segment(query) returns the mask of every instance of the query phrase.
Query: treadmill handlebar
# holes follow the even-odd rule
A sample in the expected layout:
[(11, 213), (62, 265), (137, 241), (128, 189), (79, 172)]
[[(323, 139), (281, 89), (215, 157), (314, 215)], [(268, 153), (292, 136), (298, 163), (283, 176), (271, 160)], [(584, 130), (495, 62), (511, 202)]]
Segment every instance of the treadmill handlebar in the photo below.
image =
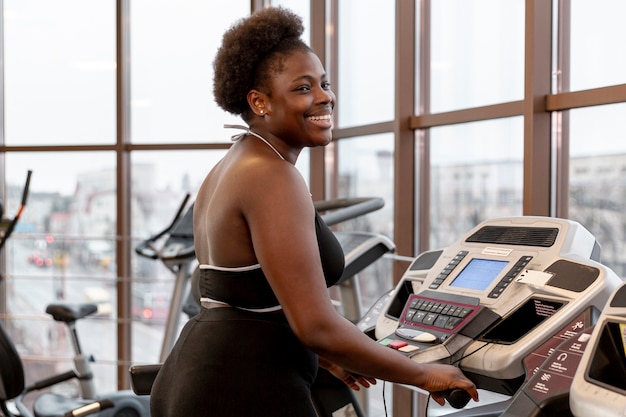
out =
[(359, 198), (344, 198), (318, 201), (314, 203), (315, 207), (318, 212), (330, 211), (321, 215), (322, 218), (328, 226), (334, 225), (380, 209), (384, 206), (384, 200), (379, 197), (363, 197)]

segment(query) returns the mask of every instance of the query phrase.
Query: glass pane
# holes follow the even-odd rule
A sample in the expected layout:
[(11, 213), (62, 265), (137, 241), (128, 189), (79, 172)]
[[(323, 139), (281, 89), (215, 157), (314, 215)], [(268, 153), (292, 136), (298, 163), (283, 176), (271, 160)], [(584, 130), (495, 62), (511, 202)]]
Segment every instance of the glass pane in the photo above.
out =
[(84, 143), (114, 143), (116, 136), (116, 113), (115, 2), (100, 0), (86, 2), (78, 0), (61, 0), (53, 2), (42, 0), (8, 0), (4, 3), (4, 44), (6, 145), (53, 145)]
[(38, 152), (34, 153), (11, 153), (6, 155), (7, 164), (7, 183), (13, 197), (6, 206), (15, 208), (18, 202), (18, 190), (23, 188), (26, 172), (33, 170), (27, 204), (13, 237), (29, 247), (27, 258), (31, 265), (42, 267), (53, 266), (70, 274), (106, 277), (114, 281), (116, 208), (115, 156), (113, 152), (57, 152), (53, 153)]
[(372, 124), (392, 120), (394, 116), (395, 45), (395, 11), (394, 2), (375, 0), (348, 0), (339, 2), (338, 29), (338, 45), (339, 67), (337, 95), (338, 126), (342, 128), (358, 125)]
[(436, 113), (524, 99), (524, 0), (511, 0), (504, 2), (497, 0), (439, 0), (431, 2), (432, 12), (431, 69), (431, 95), (430, 112)]
[(626, 36), (626, 27), (623, 23), (623, 17), (626, 13), (626, 3), (622, 0), (602, 0), (593, 2), (581, 1), (571, 1), (571, 82), (570, 91), (580, 90), (626, 83), (626, 55), (622, 51), (624, 40)]
[(431, 139), (430, 242), (430, 248), (439, 248), (448, 246), (480, 222), (489, 218), (522, 215), (523, 179), (523, 121), (521, 117), (431, 128)]
[[(338, 168), (338, 196), (342, 198), (359, 197), (381, 197), (385, 203), (383, 208), (344, 222), (337, 225), (337, 229), (345, 232), (354, 231), (381, 234), (393, 240), (394, 182), (394, 137), (392, 133), (347, 139), (343, 139), (337, 142)], [(362, 303), (363, 313), (386, 291), (391, 288), (393, 276), (391, 259), (380, 258), (357, 275)]]
[(178, 143), (223, 142), (229, 140), (221, 127), (226, 123), (242, 124), (240, 119), (223, 111), (214, 103), (212, 91), (213, 61), (225, 30), (237, 20), (250, 14), (250, 0), (231, 0), (226, 7), (215, 7), (215, 3), (202, 0), (190, 0), (174, 2), (163, 0), (140, 0), (130, 2), (131, 29), (131, 137), (133, 143)]
[[(93, 354), (98, 362), (93, 366), (106, 368), (97, 375), (96, 383), (112, 389), (116, 384), (116, 358), (115, 249), (115, 211), (116, 201), (115, 174), (115, 156), (113, 152), (67, 152), (43, 153), (11, 153), (6, 155), (7, 216), (12, 218), (18, 206), (28, 168), (33, 170), (27, 203), (13, 235), (4, 249), (7, 258), (6, 269), (7, 313), (18, 318), (10, 321), (18, 337), (27, 341), (22, 346), (27, 365), (27, 375), (42, 378), (47, 371), (64, 371), (72, 368), (71, 358), (74, 354), (68, 331), (45, 313), (47, 305), (54, 303), (95, 303), (98, 310), (77, 324), (80, 339), (85, 353)], [(42, 356), (50, 359), (39, 361)]]
[(338, 197), (381, 197), (385, 203), (383, 208), (349, 222), (340, 224), (342, 230), (359, 230), (380, 233), (393, 238), (393, 223), (394, 189), (393, 182), (394, 148), (393, 133), (382, 134), (341, 140), (337, 142), (338, 168)]
[(624, 205), (626, 198), (626, 122), (623, 116), (626, 111), (626, 104), (618, 104), (583, 108), (570, 111), (570, 160), (569, 183), (569, 217), (585, 226), (596, 238), (602, 249), (601, 255), (602, 263), (610, 267), (620, 276), (626, 276), (626, 244), (626, 209)]

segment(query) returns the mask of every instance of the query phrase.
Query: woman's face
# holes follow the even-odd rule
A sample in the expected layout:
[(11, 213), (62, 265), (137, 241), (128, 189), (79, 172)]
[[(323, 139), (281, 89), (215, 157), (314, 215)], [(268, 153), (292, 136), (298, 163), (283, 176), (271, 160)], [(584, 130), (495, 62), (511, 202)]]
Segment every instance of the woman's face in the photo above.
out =
[(323, 67), (318, 57), (312, 52), (303, 50), (294, 52), (283, 58), (282, 71), (276, 73), (271, 77), (267, 111), (266, 126), (270, 132), (294, 148), (321, 146), (327, 145), (332, 139), (332, 114), (336, 99), (334, 94), (331, 90)]

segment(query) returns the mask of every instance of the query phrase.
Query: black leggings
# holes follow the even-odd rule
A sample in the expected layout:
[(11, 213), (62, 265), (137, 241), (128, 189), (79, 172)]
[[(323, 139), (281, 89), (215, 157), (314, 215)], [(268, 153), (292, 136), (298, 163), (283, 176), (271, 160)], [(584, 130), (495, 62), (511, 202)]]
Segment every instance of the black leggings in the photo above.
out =
[(317, 356), (299, 342), (282, 316), (246, 312), (229, 307), (223, 308), (203, 309), (198, 315), (187, 322), (172, 351), (159, 372), (151, 393), (151, 417), (211, 416), (260, 417), (316, 417), (311, 398), (311, 387), (317, 371)]

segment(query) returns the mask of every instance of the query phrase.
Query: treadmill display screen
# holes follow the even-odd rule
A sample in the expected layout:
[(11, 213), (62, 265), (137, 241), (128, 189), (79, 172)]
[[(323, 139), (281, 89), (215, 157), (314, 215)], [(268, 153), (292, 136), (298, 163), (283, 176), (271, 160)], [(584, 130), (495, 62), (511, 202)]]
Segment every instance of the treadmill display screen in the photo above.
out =
[(473, 258), (467, 265), (450, 284), (451, 287), (455, 287), (476, 290), (485, 290), (504, 268), (508, 265), (509, 261), (481, 259)]

